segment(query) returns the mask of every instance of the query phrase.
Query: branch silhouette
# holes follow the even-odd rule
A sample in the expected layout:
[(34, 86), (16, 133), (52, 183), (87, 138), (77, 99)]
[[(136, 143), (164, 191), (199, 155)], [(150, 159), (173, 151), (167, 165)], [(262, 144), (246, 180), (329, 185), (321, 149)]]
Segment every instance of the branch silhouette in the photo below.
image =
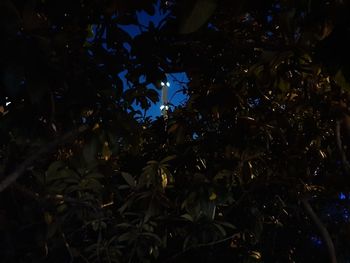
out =
[(31, 155), (20, 164), (15, 171), (14, 171), (2, 180), (0, 184), (0, 192), (4, 191), (4, 190), (16, 181), (33, 163), (43, 155), (46, 154), (50, 153), (57, 148), (57, 146), (68, 141), (69, 140), (74, 138), (83, 132), (87, 130), (89, 126), (87, 125), (83, 125), (79, 127), (78, 128), (66, 133), (59, 138), (52, 142), (44, 146)]

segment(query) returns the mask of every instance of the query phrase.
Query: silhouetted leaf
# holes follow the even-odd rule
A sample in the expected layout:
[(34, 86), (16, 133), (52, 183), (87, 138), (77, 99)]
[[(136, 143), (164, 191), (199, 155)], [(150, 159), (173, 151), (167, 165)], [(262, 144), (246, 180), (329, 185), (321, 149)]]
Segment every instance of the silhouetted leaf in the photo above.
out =
[(121, 174), (124, 179), (129, 185), (129, 186), (134, 187), (136, 186), (135, 181), (135, 179), (133, 178), (131, 174), (125, 172), (121, 172)]
[(335, 78), (335, 80), (338, 85), (343, 89), (346, 91), (350, 91), (350, 85), (349, 83), (345, 78), (343, 74), (342, 70), (340, 70), (336, 73)]
[(215, 10), (217, 5), (217, 1), (215, 0), (197, 0), (195, 4), (191, 10), (188, 10), (188, 14), (185, 16), (181, 22), (179, 31), (181, 32), (179, 33), (186, 34), (191, 33), (196, 31), (206, 23), (211, 16)]

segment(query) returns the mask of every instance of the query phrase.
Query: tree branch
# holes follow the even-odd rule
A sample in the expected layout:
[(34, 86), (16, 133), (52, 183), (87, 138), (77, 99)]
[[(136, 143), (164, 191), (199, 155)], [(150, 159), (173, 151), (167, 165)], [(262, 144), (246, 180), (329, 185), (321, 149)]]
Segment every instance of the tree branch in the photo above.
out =
[(337, 121), (336, 126), (336, 140), (338, 149), (341, 156), (342, 161), (345, 172), (349, 175), (350, 175), (350, 165), (348, 161), (342, 145), (340, 129), (340, 123), (341, 122)]
[(78, 128), (65, 134), (59, 138), (52, 142), (44, 146), (34, 153), (32, 154), (19, 165), (15, 171), (8, 175), (5, 179), (1, 181), (0, 186), (0, 192), (4, 191), (4, 190), (17, 180), (38, 158), (45, 154), (51, 153), (54, 149), (55, 150), (58, 145), (63, 143), (75, 137), (88, 129), (88, 125), (83, 125)]
[(59, 194), (50, 195), (42, 196), (38, 193), (36, 193), (25, 187), (25, 186), (14, 183), (12, 187), (13, 190), (17, 191), (28, 199), (29, 198), (37, 202), (41, 205), (45, 206), (49, 204), (56, 204), (54, 205), (60, 204), (64, 204), (62, 203), (78, 206), (83, 206), (88, 208), (97, 212), (98, 212), (98, 210), (105, 208), (102, 206), (94, 205), (87, 202), (86, 201)]
[(328, 252), (330, 261), (332, 263), (337, 263), (336, 254), (333, 242), (330, 235), (328, 231), (324, 225), (314, 211), (312, 207), (307, 198), (302, 198), (301, 201), (307, 213), (310, 218), (314, 223), (318, 229), (322, 237), (325, 242)]

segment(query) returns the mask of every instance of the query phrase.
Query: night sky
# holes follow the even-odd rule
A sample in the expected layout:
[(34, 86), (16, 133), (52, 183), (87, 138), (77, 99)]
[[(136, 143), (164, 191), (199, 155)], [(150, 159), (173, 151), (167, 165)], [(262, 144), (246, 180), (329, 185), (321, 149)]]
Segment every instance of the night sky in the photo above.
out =
[[(143, 32), (141, 30), (147, 31), (148, 26), (152, 23), (156, 29), (162, 26), (160, 22), (170, 14), (167, 12), (163, 12), (160, 7), (160, 0), (155, 7), (155, 15), (150, 15), (144, 11), (137, 11), (137, 17), (139, 25), (117, 25), (126, 32), (133, 38)], [(186, 86), (189, 81), (187, 76), (185, 72), (166, 74), (167, 80), (170, 84), (170, 87), (168, 91), (168, 100), (171, 108), (180, 105), (186, 101), (187, 97), (182, 91)], [(153, 119), (158, 116), (160, 116), (160, 111), (161, 101), (155, 104), (151, 102), (151, 107), (147, 110), (146, 115), (152, 117)], [(124, 70), (117, 75), (122, 79), (124, 86), (124, 90), (128, 88), (129, 86), (125, 77), (127, 70)], [(124, 47), (130, 51), (132, 49), (128, 43), (124, 43)], [(149, 88), (153, 88), (155, 90), (161, 95), (161, 90), (157, 90), (153, 85), (148, 85)], [(142, 114), (143, 111), (135, 102), (133, 106), (134, 106), (136, 110), (141, 110)], [(95, 36), (91, 36), (87, 41), (92, 42)], [(92, 31), (96, 31), (96, 26), (94, 26)], [(104, 47), (107, 49), (107, 46)]]

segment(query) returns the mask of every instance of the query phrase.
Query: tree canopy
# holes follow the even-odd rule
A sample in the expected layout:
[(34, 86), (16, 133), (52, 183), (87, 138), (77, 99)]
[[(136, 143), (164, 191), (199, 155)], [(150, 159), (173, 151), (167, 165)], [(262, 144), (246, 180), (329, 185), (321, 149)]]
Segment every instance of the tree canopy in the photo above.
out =
[[(350, 241), (349, 201), (350, 197), (350, 165), (349, 161), (350, 127), (349, 103), (350, 81), (350, 2), (342, 0), (324, 1), (302, 0), (247, 1), (209, 0), (148, 1), (90, 0), (1, 0), (0, 6), (0, 256), (3, 262), (92, 262), (102, 263), (121, 262), (349, 262), (350, 256), (347, 245)], [(182, 85), (186, 103), (173, 107), (167, 117), (150, 118), (144, 112), (159, 100), (160, 83), (166, 80), (167, 74), (185, 72), (190, 82)], [(140, 14), (158, 17), (147, 25), (140, 23)], [(135, 37), (127, 29), (129, 25), (140, 29)]]

